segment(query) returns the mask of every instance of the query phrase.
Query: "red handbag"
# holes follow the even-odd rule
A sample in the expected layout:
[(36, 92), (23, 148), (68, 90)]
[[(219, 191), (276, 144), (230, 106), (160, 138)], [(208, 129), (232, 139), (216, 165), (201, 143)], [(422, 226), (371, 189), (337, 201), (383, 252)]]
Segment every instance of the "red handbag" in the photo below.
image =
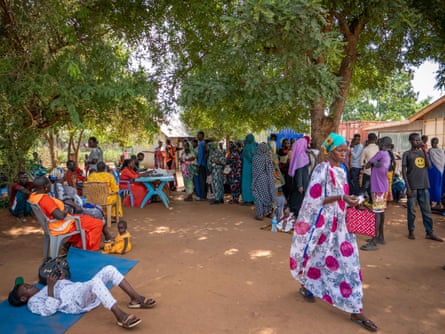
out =
[(355, 207), (348, 207), (346, 214), (346, 223), (348, 232), (352, 233), (365, 235), (373, 237), (377, 236), (376, 235), (376, 226), (375, 224), (376, 220), (376, 216), (374, 212), (367, 208), (359, 209)]

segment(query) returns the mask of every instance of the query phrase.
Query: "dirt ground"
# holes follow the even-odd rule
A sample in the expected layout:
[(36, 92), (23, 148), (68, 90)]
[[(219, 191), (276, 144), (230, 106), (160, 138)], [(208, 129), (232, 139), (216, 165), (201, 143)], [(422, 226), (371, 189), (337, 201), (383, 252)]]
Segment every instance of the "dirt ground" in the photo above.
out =
[[(172, 193), (171, 207), (167, 209), (160, 203), (153, 203), (143, 208), (125, 208), (124, 215), (133, 238), (134, 249), (124, 257), (140, 261), (127, 275), (127, 279), (143, 294), (158, 299), (158, 306), (150, 310), (134, 310), (144, 320), (132, 333), (180, 334), (221, 333), (275, 334), (300, 333), (368, 333), (364, 329), (351, 322), (348, 315), (319, 300), (314, 304), (306, 304), (297, 293), (298, 285), (289, 272), (289, 254), (291, 235), (260, 230), (262, 223), (254, 220), (253, 208), (228, 204), (212, 206), (205, 202), (183, 202), (183, 192)], [(392, 203), (387, 211), (386, 237), (387, 244), (372, 252), (361, 252), (360, 256), (364, 279), (364, 313), (380, 327), (380, 333), (427, 334), (445, 333), (445, 270), (440, 269), (445, 263), (445, 244), (424, 239), (423, 225), (417, 218), (416, 240), (407, 240), (406, 208)], [(0, 210), (0, 299), (5, 299), (15, 276), (22, 275), (29, 281), (37, 281), (36, 273), (41, 260), (43, 238), (36, 222), (19, 223), (5, 210)], [(83, 316), (67, 333), (116, 333), (125, 331), (116, 327), (112, 313), (100, 307)], [(439, 236), (445, 237), (445, 217), (433, 214), (435, 230)], [(113, 293), (124, 308), (128, 301), (119, 288), (113, 288)], [(357, 238), (359, 245), (364, 244), (365, 236)]]

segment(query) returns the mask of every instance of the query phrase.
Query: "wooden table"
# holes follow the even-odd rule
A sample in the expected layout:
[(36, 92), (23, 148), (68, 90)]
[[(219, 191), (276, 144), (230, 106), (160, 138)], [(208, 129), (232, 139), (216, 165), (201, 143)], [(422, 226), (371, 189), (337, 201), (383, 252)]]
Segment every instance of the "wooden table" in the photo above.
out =
[(142, 202), (140, 207), (143, 208), (149, 199), (156, 195), (158, 195), (167, 209), (169, 206), (169, 200), (167, 195), (163, 191), (165, 184), (170, 181), (174, 181), (174, 177), (171, 175), (167, 176), (160, 176), (140, 177), (134, 180), (135, 182), (139, 182), (144, 184), (148, 191), (147, 195), (145, 197)]

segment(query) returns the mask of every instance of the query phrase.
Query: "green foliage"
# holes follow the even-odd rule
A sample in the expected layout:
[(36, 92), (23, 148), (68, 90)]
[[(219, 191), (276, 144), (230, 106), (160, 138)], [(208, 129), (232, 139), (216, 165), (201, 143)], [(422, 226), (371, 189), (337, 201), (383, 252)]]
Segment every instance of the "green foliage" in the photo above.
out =
[(325, 13), (319, 4), (306, 1), (255, 1), (251, 0), (238, 3), (236, 10), (223, 16), (220, 24), (222, 33), (214, 37), (217, 41), (191, 69), (183, 82), (180, 104), (185, 107), (183, 118), (190, 126), (204, 129), (208, 127), (214, 131), (228, 134), (249, 129), (256, 131), (266, 129), (273, 126), (282, 127), (289, 126), (301, 131), (307, 131), (310, 107), (319, 96), (334, 96), (337, 90), (337, 80), (325, 64), (315, 64), (313, 58), (323, 57), (334, 63), (341, 53), (342, 44), (329, 33), (322, 31), (326, 21)]
[(404, 71), (400, 71), (389, 77), (379, 87), (362, 90), (359, 94), (352, 97), (347, 100), (343, 115), (343, 121), (356, 120), (367, 120), (390, 121), (402, 120), (406, 119), (426, 105), (430, 101), (423, 101), (421, 104), (417, 103), (417, 94), (412, 90), (411, 81), (413, 77), (412, 73)]
[(156, 129), (155, 122), (163, 118), (156, 101), (158, 85), (145, 71), (131, 66), (131, 47), (142, 34), (145, 26), (146, 1), (117, 2), (99, 1), (93, 2), (48, 0), (44, 1), (26, 1), (0, 2), (0, 121), (10, 126), (0, 129), (0, 146), (8, 152), (2, 152), (1, 160), (20, 167), (20, 162), (34, 141), (48, 128), (59, 129), (64, 126), (75, 128), (109, 129), (110, 137), (124, 137), (130, 133)]

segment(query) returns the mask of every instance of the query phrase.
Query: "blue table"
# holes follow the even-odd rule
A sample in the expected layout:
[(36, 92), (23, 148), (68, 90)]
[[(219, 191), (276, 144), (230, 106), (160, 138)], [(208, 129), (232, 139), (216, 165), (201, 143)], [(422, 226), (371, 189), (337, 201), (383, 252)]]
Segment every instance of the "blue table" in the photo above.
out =
[[(136, 179), (135, 178), (135, 182), (140, 182), (144, 184), (148, 191), (147, 194), (142, 202), (140, 207), (143, 208), (149, 199), (155, 195), (158, 195), (167, 209), (169, 206), (169, 200), (167, 196), (163, 191), (165, 184), (170, 181), (174, 181), (174, 177), (171, 175), (167, 176), (162, 176), (140, 177)], [(156, 182), (161, 182), (157, 186), (153, 183), (158, 183)]]

